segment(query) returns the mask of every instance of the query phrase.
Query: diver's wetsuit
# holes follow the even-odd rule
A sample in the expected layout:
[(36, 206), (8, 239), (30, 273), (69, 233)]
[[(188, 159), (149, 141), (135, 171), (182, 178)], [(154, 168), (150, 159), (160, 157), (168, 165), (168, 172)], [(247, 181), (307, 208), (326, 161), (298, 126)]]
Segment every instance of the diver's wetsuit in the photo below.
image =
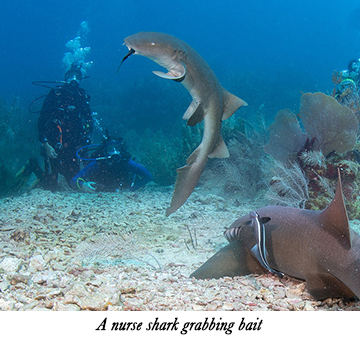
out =
[(41, 143), (48, 142), (55, 150), (58, 155), (56, 159), (45, 158), (45, 176), (47, 177), (45, 187), (52, 189), (56, 189), (58, 177), (59, 173), (63, 175), (68, 183), (79, 172), (80, 168), (78, 160), (76, 156), (76, 150), (80, 147), (90, 143), (90, 139), (93, 128), (93, 120), (91, 110), (89, 104), (89, 96), (86, 95), (85, 90), (74, 84), (65, 84), (56, 89), (52, 89), (46, 98), (39, 116), (38, 123), (38, 138)]
[(97, 191), (102, 191), (113, 192), (122, 189), (130, 189), (130, 191), (134, 191), (140, 188), (153, 179), (151, 174), (146, 168), (132, 160), (127, 161), (125, 160), (120, 160), (112, 163), (105, 160), (101, 160), (97, 161), (93, 161), (81, 170), (70, 182), (70, 186), (75, 189), (82, 186), (85, 181), (92, 181), (96, 183), (95, 187)]

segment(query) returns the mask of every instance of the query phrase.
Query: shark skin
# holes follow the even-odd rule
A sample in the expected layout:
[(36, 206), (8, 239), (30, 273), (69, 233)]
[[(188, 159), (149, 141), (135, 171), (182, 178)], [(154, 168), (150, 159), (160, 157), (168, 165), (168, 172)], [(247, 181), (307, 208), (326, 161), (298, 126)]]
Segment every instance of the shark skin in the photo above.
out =
[[(335, 197), (328, 207), (321, 211), (316, 211), (278, 206), (266, 206), (256, 210), (260, 215), (272, 218), (265, 226), (267, 257), (268, 262), (271, 267), (288, 275), (306, 281), (308, 291), (315, 299), (319, 300), (331, 297), (342, 297), (347, 298), (355, 296), (360, 297), (360, 236), (350, 228), (341, 188), (341, 181), (339, 177)], [(253, 273), (261, 274), (268, 273), (260, 264), (250, 250), (256, 243), (254, 234), (247, 224), (250, 219), (250, 215), (246, 215), (235, 221), (230, 228), (239, 228), (238, 237), (218, 252), (189, 276), (200, 279), (241, 276)]]
[(166, 211), (166, 217), (173, 213), (184, 204), (195, 188), (209, 158), (226, 158), (230, 156), (221, 134), (221, 122), (234, 114), (236, 110), (248, 104), (224, 89), (208, 64), (195, 50), (184, 42), (170, 35), (157, 32), (140, 32), (123, 39), (131, 54), (141, 55), (150, 59), (167, 69), (168, 73), (153, 71), (157, 76), (179, 82), (188, 90), (193, 100), (183, 116), (188, 125), (192, 126), (204, 120), (204, 130), (201, 143), (187, 159), (187, 165), (177, 169), (177, 178), (170, 206)]

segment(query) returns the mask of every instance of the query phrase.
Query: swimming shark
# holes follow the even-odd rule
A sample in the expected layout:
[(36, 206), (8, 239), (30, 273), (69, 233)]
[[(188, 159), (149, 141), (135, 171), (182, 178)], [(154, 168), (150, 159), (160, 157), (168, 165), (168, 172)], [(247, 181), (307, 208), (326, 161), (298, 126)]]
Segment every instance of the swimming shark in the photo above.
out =
[(203, 138), (200, 144), (187, 159), (187, 165), (177, 169), (177, 178), (174, 191), (170, 205), (165, 212), (167, 217), (183, 205), (195, 188), (209, 158), (226, 158), (230, 156), (221, 134), (221, 122), (230, 117), (242, 106), (247, 106), (246, 102), (224, 89), (208, 64), (192, 47), (174, 36), (157, 32), (140, 32), (123, 39), (130, 52), (124, 57), (123, 61), (133, 54), (141, 55), (150, 59), (165, 68), (169, 72), (153, 71), (156, 76), (180, 82), (188, 90), (193, 100), (183, 116), (190, 127), (204, 120)]
[[(306, 281), (308, 291), (315, 299), (319, 300), (331, 297), (348, 297), (356, 296), (360, 299), (360, 235), (350, 228), (342, 192), (340, 174), (334, 199), (324, 210), (318, 211), (278, 206), (267, 206), (255, 210), (260, 216), (272, 218), (265, 225), (265, 233), (267, 256), (267, 260), (270, 267), (288, 275)], [(236, 220), (230, 227), (228, 232), (232, 237), (230, 243), (224, 247), (194, 272), (189, 276), (200, 279), (241, 276), (253, 273), (261, 274), (269, 272), (261, 264), (251, 250), (257, 243), (253, 230), (249, 227), (250, 213)]]

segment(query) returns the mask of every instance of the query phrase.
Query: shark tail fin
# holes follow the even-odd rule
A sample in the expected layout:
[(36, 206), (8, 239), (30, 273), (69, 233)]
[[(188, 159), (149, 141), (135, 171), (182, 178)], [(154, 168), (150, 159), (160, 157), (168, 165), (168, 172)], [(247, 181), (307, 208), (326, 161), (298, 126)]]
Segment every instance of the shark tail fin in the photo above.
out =
[(198, 165), (193, 163), (182, 167), (177, 169), (177, 177), (175, 187), (170, 205), (166, 211), (166, 217), (173, 213), (184, 204), (193, 191), (199, 179), (205, 165)]
[(249, 105), (245, 102), (245, 101), (227, 91), (228, 90), (223, 89), (224, 111), (223, 109), (222, 121), (226, 120), (227, 119), (233, 115), (240, 107)]

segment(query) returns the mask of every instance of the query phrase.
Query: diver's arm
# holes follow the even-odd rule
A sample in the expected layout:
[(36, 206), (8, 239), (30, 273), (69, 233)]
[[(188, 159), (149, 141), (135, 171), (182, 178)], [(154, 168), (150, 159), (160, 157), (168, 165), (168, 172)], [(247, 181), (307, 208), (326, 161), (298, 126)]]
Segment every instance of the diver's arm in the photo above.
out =
[(44, 147), (45, 155), (50, 158), (53, 159), (57, 158), (58, 155), (57, 154), (52, 146), (46, 141), (46, 143), (45, 141), (43, 145)]
[(70, 187), (74, 189), (83, 189), (83, 184), (88, 182), (92, 182), (92, 186), (93, 184), (94, 186), (95, 182), (91, 180), (96, 180), (96, 174), (97, 174), (99, 170), (99, 166), (97, 161), (93, 161), (90, 163), (81, 170), (74, 176), (70, 182)]

